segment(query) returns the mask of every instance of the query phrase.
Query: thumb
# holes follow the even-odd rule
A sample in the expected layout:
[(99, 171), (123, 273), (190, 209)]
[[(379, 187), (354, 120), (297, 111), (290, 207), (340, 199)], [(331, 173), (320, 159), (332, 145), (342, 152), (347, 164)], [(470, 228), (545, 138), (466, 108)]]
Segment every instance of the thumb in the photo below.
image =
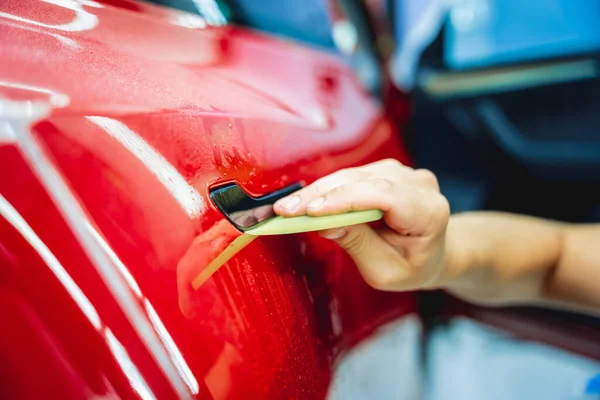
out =
[(365, 281), (371, 286), (380, 290), (408, 290), (413, 289), (406, 285), (411, 279), (407, 261), (401, 256), (399, 252), (382, 239), (371, 227), (365, 224), (321, 231), (320, 235), (326, 238), (334, 240), (352, 257)]

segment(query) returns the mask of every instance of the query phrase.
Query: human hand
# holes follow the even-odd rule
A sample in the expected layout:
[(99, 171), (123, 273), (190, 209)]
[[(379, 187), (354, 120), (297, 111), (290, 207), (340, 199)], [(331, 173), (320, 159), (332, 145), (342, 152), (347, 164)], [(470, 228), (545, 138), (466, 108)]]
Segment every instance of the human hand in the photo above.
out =
[(378, 209), (383, 210), (386, 227), (376, 231), (366, 224), (321, 231), (321, 236), (334, 240), (350, 254), (367, 283), (380, 290), (397, 291), (436, 288), (440, 285), (446, 263), (445, 236), (450, 214), (448, 202), (440, 192), (437, 180), (432, 172), (425, 170), (415, 170), (392, 159), (388, 159), (359, 167), (341, 170), (318, 180), (297, 192), (274, 203), (274, 209), (277, 214), (288, 217), (302, 215), (321, 216), (361, 210)]

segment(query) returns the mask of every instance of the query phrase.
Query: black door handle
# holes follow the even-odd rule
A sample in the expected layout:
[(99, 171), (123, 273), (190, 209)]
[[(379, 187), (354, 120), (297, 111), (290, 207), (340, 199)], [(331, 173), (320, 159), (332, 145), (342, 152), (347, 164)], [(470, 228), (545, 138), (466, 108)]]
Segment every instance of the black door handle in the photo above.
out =
[(210, 190), (210, 196), (212, 200), (219, 209), (232, 224), (238, 229), (243, 232), (258, 225), (274, 216), (273, 205), (276, 201), (302, 188), (302, 184), (297, 183), (260, 197), (253, 197), (248, 194), (236, 183), (230, 183), (225, 185), (216, 187)]

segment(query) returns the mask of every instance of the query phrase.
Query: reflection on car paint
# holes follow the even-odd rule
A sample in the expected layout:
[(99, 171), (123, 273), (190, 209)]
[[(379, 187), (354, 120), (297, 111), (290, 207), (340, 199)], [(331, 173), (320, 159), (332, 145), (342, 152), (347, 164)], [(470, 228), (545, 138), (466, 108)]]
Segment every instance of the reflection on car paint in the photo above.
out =
[(57, 259), (43, 242), (39, 238), (27, 223), (21, 216), (4, 197), (0, 194), (0, 213), (26, 240), (39, 255), (67, 291), (95, 329), (101, 329), (101, 323), (100, 318), (94, 307)]
[(188, 184), (178, 171), (161, 155), (157, 152), (135, 132), (119, 121), (107, 117), (89, 116), (87, 119), (103, 129), (111, 136), (117, 140), (144, 164), (165, 187), (177, 201), (187, 214), (192, 218), (198, 217), (205, 208), (204, 202), (195, 188)]
[[(112, 263), (88, 229), (89, 223), (83, 210), (59, 172), (49, 160), (38, 140), (33, 135), (31, 131), (31, 125), (36, 121), (46, 116), (51, 110), (49, 104), (25, 102), (15, 102), (4, 100), (4, 104), (12, 104), (12, 109), (18, 109), (20, 103), (28, 115), (23, 114), (21, 117), (0, 119), (0, 123), (13, 132), (18, 147), (63, 216), (89, 257), (120, 305), (122, 310), (159, 366), (168, 378), (171, 384), (181, 398), (190, 398), (190, 393), (178, 371), (174, 367), (168, 354), (158, 339), (157, 335), (142, 312), (141, 305), (136, 303), (130, 292), (115, 272)], [(127, 376), (137, 381), (137, 374), (132, 370), (126, 367), (124, 371)], [(122, 361), (125, 353), (119, 352)]]
[(0, 17), (1, 17), (28, 24), (37, 27), (53, 29), (65, 32), (79, 32), (92, 29), (96, 27), (98, 23), (98, 19), (96, 15), (88, 12), (82, 6), (103, 7), (101, 4), (94, 1), (84, 0), (79, 1), (71, 0), (40, 0), (40, 1), (63, 7), (74, 11), (75, 15), (73, 19), (67, 23), (63, 24), (48, 24), (13, 14), (0, 11)]
[(99, 244), (116, 267), (127, 284), (143, 305), (149, 319), (170, 356), (170, 357), (192, 394), (197, 394), (199, 390), (198, 383), (175, 343), (149, 300), (143, 296), (138, 284), (128, 270), (110, 246), (89, 222), (86, 221), (89, 231)]
[(127, 352), (114, 335), (102, 322), (95, 308), (47, 246), (40, 239), (22, 217), (4, 197), (0, 195), (0, 213), (25, 239), (39, 255), (63, 286), (94, 328), (105, 337), (106, 342), (116, 360), (127, 377), (133, 389), (145, 400), (157, 399), (129, 357)]
[(104, 334), (108, 345), (129, 381), (133, 389), (138, 393), (142, 400), (155, 400), (157, 398), (151, 390), (143, 378), (140, 372), (129, 356), (126, 350), (123, 346), (116, 338), (108, 328), (104, 328)]
[(113, 264), (118, 270), (125, 281), (129, 287), (138, 298), (142, 298), (141, 290), (139, 286), (124, 264), (121, 261), (109, 245), (95, 228), (91, 225), (89, 221), (86, 221), (86, 225), (88, 230), (99, 245), (109, 258)]
[(245, 237), (225, 219), (223, 219), (196, 237), (177, 264), (177, 274), (179, 306), (182, 314), (190, 318), (194, 311), (193, 298), (199, 295), (194, 292), (194, 289), (198, 289), (222, 264), (228, 260), (223, 259), (226, 249), (240, 237)]
[[(14, 90), (15, 91), (21, 91), (28, 92), (28, 95), (25, 97), (31, 98), (32, 93), (38, 93), (44, 96), (41, 100), (45, 98), (50, 105), (50, 106), (59, 108), (68, 106), (70, 101), (69, 97), (65, 94), (59, 93), (51, 89), (37, 86), (13, 82), (4, 81), (0, 80), (0, 86), (9, 89), (9, 93)], [(4, 96), (8, 95), (5, 91)]]

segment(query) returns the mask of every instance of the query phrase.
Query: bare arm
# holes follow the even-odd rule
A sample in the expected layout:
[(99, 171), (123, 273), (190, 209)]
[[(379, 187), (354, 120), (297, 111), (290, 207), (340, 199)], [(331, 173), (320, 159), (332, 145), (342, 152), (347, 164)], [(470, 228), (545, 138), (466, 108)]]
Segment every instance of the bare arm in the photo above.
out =
[(600, 225), (575, 225), (561, 224), (531, 217), (501, 213), (474, 212), (452, 216), (447, 229), (447, 266), (440, 285), (457, 296), (476, 303), (490, 305), (523, 304), (535, 304), (600, 312)]
[(365, 224), (320, 232), (322, 236), (334, 240), (350, 254), (367, 283), (376, 288), (389, 291), (442, 288), (469, 301), (486, 305), (531, 304), (571, 308), (600, 313), (600, 225), (577, 226), (557, 223), (531, 217), (499, 213), (474, 212), (450, 216), (448, 203), (441, 194), (435, 176), (427, 170), (414, 170), (392, 159), (337, 172), (321, 179), (275, 204), (275, 211), (285, 217), (305, 214), (317, 216), (376, 208), (384, 211), (385, 228), (377, 231)]

